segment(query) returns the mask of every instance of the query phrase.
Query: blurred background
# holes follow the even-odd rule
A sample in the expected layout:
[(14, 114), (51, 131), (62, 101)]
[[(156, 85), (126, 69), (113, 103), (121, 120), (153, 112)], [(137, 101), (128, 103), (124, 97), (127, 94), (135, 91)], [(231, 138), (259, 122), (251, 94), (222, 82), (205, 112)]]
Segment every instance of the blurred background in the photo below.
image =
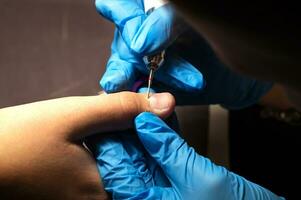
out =
[(100, 89), (98, 83), (110, 52), (110, 45), (113, 29), (112, 25), (99, 17), (94, 8), (93, 1), (81, 0), (18, 0), (14, 1), (6, 0), (0, 0), (0, 22), (1, 26), (0, 33), (0, 64), (1, 68), (0, 83), (0, 105), (1, 107), (14, 105), (39, 100), (71, 95), (85, 95), (96, 94)]
[[(105, 69), (106, 63), (110, 53), (110, 45), (113, 35), (113, 25), (100, 17), (95, 10), (94, 0), (0, 0), (0, 108), (36, 101), (72, 95), (93, 95), (100, 91), (98, 83)], [(300, 164), (292, 163), (290, 157), (299, 158), (300, 135), (301, 131), (300, 126), (294, 126), (272, 119), (262, 119), (261, 114), (263, 107), (257, 105), (240, 111), (229, 112), (218, 106), (198, 106), (177, 108), (178, 117), (184, 137), (200, 154), (207, 156), (217, 163), (227, 167), (243, 176), (264, 186), (279, 194), (287, 196), (294, 196), (293, 187), (287, 185), (296, 170), (300, 170)]]

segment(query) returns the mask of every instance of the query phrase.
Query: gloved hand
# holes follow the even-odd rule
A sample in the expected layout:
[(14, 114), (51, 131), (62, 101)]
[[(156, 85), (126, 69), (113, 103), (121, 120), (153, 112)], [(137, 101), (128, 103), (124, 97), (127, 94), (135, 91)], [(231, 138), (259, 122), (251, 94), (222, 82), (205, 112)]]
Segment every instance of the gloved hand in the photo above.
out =
[[(128, 191), (126, 196), (119, 195), (117, 199), (159, 199), (178, 200), (185, 199), (228, 200), (260, 200), (274, 200), (282, 199), (271, 192), (235, 174), (220, 166), (216, 165), (206, 158), (197, 154), (193, 148), (189, 147), (185, 141), (159, 118), (153, 114), (149, 113), (141, 113), (135, 120), (135, 124), (138, 137), (151, 158), (155, 160), (161, 168), (165, 175), (164, 177), (159, 177), (162, 173), (155, 176), (149, 171), (148, 164), (143, 157), (146, 155), (138, 155), (135, 160), (122, 153), (118, 155), (110, 155), (115, 157), (113, 162), (109, 156), (111, 152), (102, 151), (100, 157), (108, 159), (100, 161), (100, 171), (106, 177), (104, 182), (105, 188), (114, 194), (120, 194), (120, 187), (124, 191)], [(157, 185), (156, 180), (162, 180), (166, 176), (169, 182), (165, 182)], [(124, 160), (125, 158), (127, 162), (117, 162), (114, 160)], [(142, 177), (141, 170), (145, 173)]]
[[(149, 71), (143, 61), (143, 56), (151, 54), (168, 46), (176, 39), (178, 35), (184, 31), (183, 23), (176, 14), (170, 5), (164, 6), (154, 11), (151, 15), (147, 16), (144, 12), (143, 1), (125, 0), (114, 1), (108, 0), (96, 0), (96, 6), (99, 12), (105, 17), (111, 21), (116, 25), (114, 40), (112, 46), (112, 54), (107, 65), (107, 70), (100, 83), (104, 90), (108, 93), (126, 90), (130, 90), (137, 79), (143, 74), (148, 75)], [(156, 72), (156, 80), (180, 91), (193, 92), (201, 91), (203, 87), (203, 78), (201, 73), (186, 61), (176, 55), (168, 54), (164, 66)], [(182, 76), (186, 74), (189, 76)], [(164, 34), (162, 31), (164, 28)]]
[(178, 105), (205, 104), (222, 104), (229, 108), (239, 108), (247, 106), (254, 103), (271, 88), (272, 84), (258, 81), (238, 75), (227, 68), (217, 59), (214, 53), (208, 44), (184, 22), (171, 5), (166, 5), (157, 9), (148, 16), (144, 13), (143, 0), (96, 0), (96, 5), (98, 12), (111, 21), (116, 25), (115, 35), (112, 45), (112, 55), (107, 65), (107, 69), (99, 84), (109, 93), (126, 90), (130, 90), (137, 79), (142, 75), (148, 75), (149, 72), (142, 59), (144, 55), (148, 55), (166, 48), (167, 52), (165, 63), (155, 74), (155, 81), (158, 87), (156, 91), (168, 91), (175, 95)]
[[(141, 192), (141, 188), (136, 186), (141, 184), (150, 187), (155, 185), (164, 187), (166, 186), (170, 186), (170, 184), (159, 165), (146, 151), (139, 140), (134, 129), (111, 133), (104, 135), (96, 135), (91, 137), (86, 140), (86, 143), (91, 151), (92, 151), (97, 162), (98, 169), (101, 174), (102, 180), (107, 187), (104, 189), (111, 194), (113, 199), (122, 199), (129, 198), (134, 194)], [(165, 120), (173, 129), (178, 130), (178, 122), (175, 114), (173, 114), (166, 119)], [(141, 88), (137, 91), (142, 94), (148, 89), (146, 88)], [(116, 181), (113, 187), (109, 187), (112, 185), (112, 181)], [(122, 177), (121, 181), (117, 184), (119, 177)]]
[(127, 131), (111, 133), (103, 137), (99, 138), (96, 136), (89, 138), (88, 146), (92, 151), (97, 162), (98, 169), (101, 174), (102, 181), (105, 186), (105, 190), (112, 195), (112, 199), (129, 199), (134, 195), (144, 191), (144, 187), (163, 186), (161, 187), (170, 186), (169, 182), (162, 170), (154, 159), (150, 157), (143, 147), (134, 130), (130, 131)]

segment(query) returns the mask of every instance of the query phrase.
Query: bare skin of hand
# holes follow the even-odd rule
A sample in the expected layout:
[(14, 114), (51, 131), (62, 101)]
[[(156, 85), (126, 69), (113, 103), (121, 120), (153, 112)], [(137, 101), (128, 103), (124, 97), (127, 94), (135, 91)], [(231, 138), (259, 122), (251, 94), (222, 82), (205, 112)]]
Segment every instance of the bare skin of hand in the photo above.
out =
[(0, 110), (0, 200), (27, 199), (37, 199), (41, 200), (52, 199), (58, 200), (105, 199), (109, 198), (103, 189), (101, 182), (101, 178), (96, 167), (96, 163), (90, 153), (83, 147), (82, 142), (84, 138), (91, 135), (104, 133), (109, 131), (124, 130), (132, 127), (134, 117), (140, 113), (146, 111), (150, 111), (155, 113), (164, 118), (170, 115), (173, 110), (175, 105), (174, 99), (169, 93), (157, 94), (153, 95), (150, 100), (147, 100), (144, 94), (139, 94), (128, 92), (124, 92), (115, 94), (84, 97), (70, 97), (45, 101), (1, 109)]

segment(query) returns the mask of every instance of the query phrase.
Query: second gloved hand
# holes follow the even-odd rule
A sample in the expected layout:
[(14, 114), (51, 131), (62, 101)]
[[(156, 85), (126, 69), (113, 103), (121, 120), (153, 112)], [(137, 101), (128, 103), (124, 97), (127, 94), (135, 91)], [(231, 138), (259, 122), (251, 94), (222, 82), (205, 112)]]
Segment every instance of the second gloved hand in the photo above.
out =
[(149, 72), (142, 59), (146, 55), (166, 49), (167, 54), (165, 64), (156, 72), (155, 79), (155, 83), (159, 85), (156, 91), (170, 91), (176, 98), (179, 105), (205, 104), (222, 104), (229, 108), (241, 108), (255, 103), (271, 88), (272, 84), (258, 81), (253, 79), (236, 74), (222, 64), (215, 55), (213, 51), (206, 41), (191, 29), (184, 22), (171, 5), (166, 5), (157, 9), (148, 16), (144, 13), (143, 1), (125, 0), (116, 1), (106, 0), (96, 0), (96, 6), (101, 15), (113, 22), (116, 26), (115, 34), (112, 46), (112, 54), (108, 62), (106, 71), (100, 83), (104, 90), (109, 93), (127, 90), (131, 90), (136, 80), (143, 75), (147, 76)]
[[(116, 27), (114, 38), (112, 45), (112, 54), (108, 62), (106, 71), (100, 83), (104, 90), (108, 93), (116, 92), (126, 90), (131, 90), (136, 80), (143, 76), (147, 76), (149, 71), (143, 61), (143, 57), (167, 48), (186, 28), (185, 24), (175, 11), (171, 5), (166, 5), (157, 9), (148, 16), (144, 13), (144, 6), (142, 0), (118, 1), (96, 0), (96, 6), (101, 15), (114, 23)], [(197, 69), (188, 62), (175, 54), (167, 54), (164, 66), (156, 72), (155, 79), (159, 82), (164, 84), (179, 91), (192, 92), (198, 92), (202, 90), (203, 86), (203, 76)], [(183, 76), (184, 73), (189, 76)]]
[[(277, 196), (268, 190), (237, 175), (220, 166), (217, 166), (208, 159), (198, 154), (175, 132), (169, 127), (160, 118), (153, 114), (149, 113), (141, 113), (135, 120), (136, 129), (139, 139), (149, 155), (160, 168), (163, 171), (155, 176), (148, 172), (147, 181), (141, 177), (140, 173), (141, 169), (148, 169), (148, 163), (143, 161), (145, 161), (144, 156), (135, 158), (133, 162), (129, 159), (127, 163), (128, 166), (123, 166), (122, 163), (111, 162), (108, 158), (99, 162), (100, 170), (106, 172), (108, 165), (112, 173), (114, 171), (114, 176), (107, 176), (104, 184), (105, 188), (109, 188), (111, 192), (118, 194), (122, 185), (122, 191), (128, 191), (126, 196), (118, 196), (118, 199), (138, 199), (155, 200), (160, 199), (165, 200), (182, 200), (186, 199), (195, 200), (203, 199), (210, 200), (281, 200), (282, 198)], [(166, 180), (166, 176), (168, 181), (164, 181), (164, 184), (156, 184), (156, 180)], [(123, 169), (131, 169), (131, 174), (125, 174)], [(106, 152), (102, 152), (102, 157), (105, 157)]]
[(176, 200), (185, 199), (189, 199), (224, 200), (264, 200), (271, 199), (269, 200), (283, 199), (258, 185), (251, 182), (229, 171), (223, 167), (216, 165), (206, 158), (197, 154), (182, 138), (170, 128), (159, 118), (153, 114), (149, 113), (142, 113), (136, 118), (135, 123), (138, 136), (144, 146), (148, 152), (157, 162), (161, 167), (171, 184), (171, 187), (152, 187), (136, 196), (142, 199), (172, 199)]

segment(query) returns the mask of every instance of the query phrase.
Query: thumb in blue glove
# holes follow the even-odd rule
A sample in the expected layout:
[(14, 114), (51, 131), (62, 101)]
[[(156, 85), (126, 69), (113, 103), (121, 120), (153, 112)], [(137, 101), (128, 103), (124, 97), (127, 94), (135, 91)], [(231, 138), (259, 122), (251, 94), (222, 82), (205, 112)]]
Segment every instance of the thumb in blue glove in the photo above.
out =
[(138, 136), (144, 147), (150, 155), (158, 164), (162, 169), (171, 184), (171, 187), (155, 187), (149, 188), (136, 195), (133, 199), (170, 199), (174, 200), (187, 199), (198, 199), (217, 200), (222, 199), (227, 200), (250, 199), (269, 199), (271, 200), (282, 199), (266, 189), (243, 178), (229, 171), (223, 167), (216, 165), (206, 158), (197, 154), (182, 138), (170, 128), (159, 118), (153, 114), (149, 113), (142, 113), (135, 119), (135, 123)]

